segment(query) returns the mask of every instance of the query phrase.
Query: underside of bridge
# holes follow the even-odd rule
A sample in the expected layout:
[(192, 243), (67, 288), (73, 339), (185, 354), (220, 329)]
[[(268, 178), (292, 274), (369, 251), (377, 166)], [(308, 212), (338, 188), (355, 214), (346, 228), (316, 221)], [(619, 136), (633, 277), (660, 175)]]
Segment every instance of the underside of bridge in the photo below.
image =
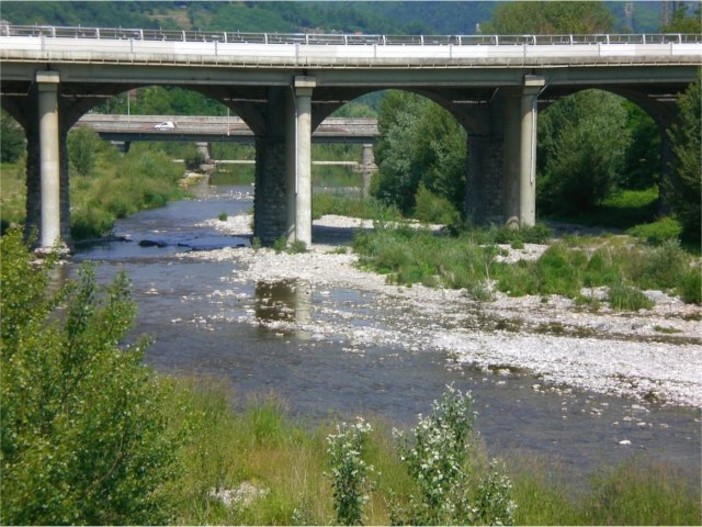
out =
[(675, 97), (691, 83), (689, 70), (656, 68), (656, 74), (642, 68), (630, 68), (625, 75), (606, 74), (605, 70), (528, 70), (512, 69), (441, 71), (409, 70), (387, 71), (359, 70), (334, 72), (319, 70), (238, 72), (227, 77), (219, 70), (173, 75), (173, 70), (156, 68), (112, 71), (103, 78), (95, 79), (95, 67), (60, 64), (22, 76), (12, 71), (0, 80), (1, 105), (24, 127), (27, 139), (27, 231), (38, 228), (41, 247), (52, 247), (57, 239), (70, 244), (69, 173), (66, 139), (69, 130), (86, 111), (105, 99), (135, 87), (156, 84), (176, 85), (200, 92), (227, 105), (248, 124), (255, 136), (256, 164), (254, 235), (268, 246), (281, 237), (311, 243), (311, 135), (315, 128), (338, 107), (367, 93), (385, 89), (402, 89), (422, 94), (446, 108), (467, 130), (466, 188), (465, 213), (476, 225), (492, 222), (521, 226), (535, 224), (536, 121), (539, 108), (575, 91), (592, 88), (609, 90), (632, 100), (652, 116), (661, 129), (664, 164), (670, 159), (666, 129), (676, 120)]

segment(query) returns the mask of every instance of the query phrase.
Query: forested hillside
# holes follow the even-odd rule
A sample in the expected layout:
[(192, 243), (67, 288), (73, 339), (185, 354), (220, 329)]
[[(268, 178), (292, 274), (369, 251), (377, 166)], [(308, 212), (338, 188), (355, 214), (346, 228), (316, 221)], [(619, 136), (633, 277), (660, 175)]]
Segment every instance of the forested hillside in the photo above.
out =
[[(434, 1), (374, 2), (340, 1), (314, 2), (185, 2), (138, 2), (134, 1), (116, 2), (25, 2), (3, 0), (0, 4), (0, 17), (16, 24), (41, 24), (138, 27), (161, 27), (165, 29), (191, 29), (254, 32), (352, 32), (398, 34), (474, 34), (479, 25), (490, 20), (495, 9), (501, 2), (479, 1), (438, 2)], [(607, 9), (615, 16), (615, 30), (642, 32), (658, 31), (661, 2), (634, 2), (633, 22), (627, 22), (624, 13), (624, 2), (606, 2)]]

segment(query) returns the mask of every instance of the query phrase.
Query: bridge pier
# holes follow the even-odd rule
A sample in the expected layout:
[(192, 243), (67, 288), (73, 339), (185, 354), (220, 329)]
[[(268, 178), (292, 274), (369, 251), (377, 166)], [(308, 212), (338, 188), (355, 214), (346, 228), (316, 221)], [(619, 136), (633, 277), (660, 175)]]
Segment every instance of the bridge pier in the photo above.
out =
[(372, 143), (368, 144), (363, 144), (362, 162), (359, 168), (362, 176), (362, 198), (368, 198), (370, 193), (370, 188), (373, 174), (377, 171), (377, 166), (375, 163), (374, 153), (373, 149), (374, 145)]
[(534, 226), (536, 217), (535, 211), (536, 189), (536, 163), (538, 96), (545, 83), (544, 78), (528, 75), (524, 79), (524, 84), (521, 97), (520, 157), (519, 188), (519, 227)]
[(39, 141), (41, 203), (41, 213), (40, 248), (44, 250), (52, 249), (61, 245), (61, 166), (60, 159), (58, 99), (59, 73), (51, 71), (41, 71), (36, 74), (38, 94)]
[(295, 128), (295, 142), (294, 146), (295, 156), (295, 184), (294, 215), (295, 219), (294, 232), (295, 241), (302, 242), (309, 246), (312, 242), (312, 201), (311, 164), (312, 136), (312, 108), (311, 101), (313, 88), (317, 85), (314, 78), (299, 76), (294, 79), (295, 111), (295, 118), (293, 124)]

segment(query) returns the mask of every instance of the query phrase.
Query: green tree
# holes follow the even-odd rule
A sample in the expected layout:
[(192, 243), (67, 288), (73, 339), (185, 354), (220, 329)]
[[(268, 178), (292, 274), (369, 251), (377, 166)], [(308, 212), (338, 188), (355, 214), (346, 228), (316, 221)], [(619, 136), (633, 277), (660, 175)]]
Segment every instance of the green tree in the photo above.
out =
[(407, 214), (414, 209), (420, 182), (433, 193), (449, 200), (457, 210), (461, 210), (465, 188), (465, 167), (466, 144), (465, 132), (457, 121), (445, 110), (428, 99), (406, 92), (390, 91), (381, 104), (378, 119), (380, 134), (376, 147), (376, 159), (379, 169), (374, 194), (387, 204), (393, 204)]
[(702, 23), (701, 18), (702, 12), (699, 3), (691, 17), (687, 14), (689, 6), (681, 2), (675, 10), (670, 24), (666, 25), (661, 28), (661, 32), (668, 33), (686, 33), (697, 34), (702, 32)]
[(98, 151), (101, 145), (101, 141), (97, 133), (91, 129), (86, 127), (78, 127), (70, 132), (68, 136), (68, 151), (69, 161), (78, 174), (85, 176), (90, 175), (94, 170)]
[(24, 132), (21, 126), (7, 113), (3, 110), (0, 110), (0, 161), (4, 163), (13, 163), (19, 160), (25, 149), (25, 141)]
[(659, 183), (660, 169), (660, 129), (653, 119), (639, 107), (630, 101), (624, 101), (624, 107), (628, 114), (626, 128), (631, 137), (626, 153), (621, 182), (622, 187), (632, 189), (643, 189), (648, 188)]
[(483, 33), (510, 34), (566, 34), (570, 33), (585, 34), (608, 32), (612, 31), (614, 24), (614, 18), (603, 2), (575, 1), (542, 1), (529, 2), (510, 2), (500, 3), (495, 9), (491, 21), (483, 25)]
[(702, 192), (701, 180), (702, 176), (701, 156), (702, 157), (701, 137), (702, 131), (700, 121), (702, 115), (701, 92), (702, 80), (698, 78), (678, 100), (678, 109), (681, 120), (680, 124), (673, 126), (670, 132), (670, 137), (673, 143), (674, 163), (674, 170), (669, 180), (664, 182), (670, 205), (683, 227), (683, 236), (695, 242), (700, 242), (702, 216), (700, 203)]
[(559, 100), (541, 115), (539, 121), (539, 179), (537, 183), (537, 196), (540, 206), (548, 212), (556, 212), (569, 214), (594, 207), (616, 187), (625, 161), (630, 138), (628, 131), (624, 126), (628, 115), (620, 97), (597, 90), (587, 90)]
[(0, 508), (3, 524), (142, 524), (165, 523), (170, 519), (170, 506), (161, 488), (176, 476), (175, 443), (163, 411), (166, 393), (142, 362), (143, 345), (118, 346), (135, 315), (135, 304), (130, 298), (127, 276), (121, 273), (102, 295), (96, 285), (92, 267), (82, 267), (77, 280), (57, 288), (52, 257), (36, 267), (18, 229), (13, 229), (0, 240), (2, 291), (0, 303), (3, 319), (0, 344), (1, 378), (0, 436), (2, 480)]

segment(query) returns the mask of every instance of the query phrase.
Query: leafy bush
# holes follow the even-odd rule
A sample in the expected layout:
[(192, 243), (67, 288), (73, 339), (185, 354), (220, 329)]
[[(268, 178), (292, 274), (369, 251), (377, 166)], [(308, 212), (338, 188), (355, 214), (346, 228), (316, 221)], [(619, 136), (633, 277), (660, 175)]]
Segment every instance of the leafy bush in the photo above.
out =
[(670, 240), (677, 240), (682, 232), (682, 227), (678, 221), (672, 217), (666, 216), (654, 222), (637, 225), (627, 230), (627, 234), (640, 238), (654, 245), (658, 245)]
[(702, 272), (699, 266), (696, 266), (689, 269), (689, 270), (683, 278), (679, 288), (679, 292), (683, 300), (687, 303), (693, 303), (698, 304), (702, 303)]
[(451, 224), (458, 222), (460, 219), (460, 213), (456, 208), (446, 197), (436, 194), (430, 190), (422, 183), (419, 186), (415, 199), (414, 217), (424, 223)]
[(507, 477), (499, 472), (493, 462), (486, 477), (471, 489), (475, 479), (471, 473), (472, 431), (475, 415), (472, 408), (472, 396), (448, 386), (440, 401), (433, 401), (431, 414), (427, 417), (419, 416), (418, 424), (411, 432), (411, 440), (395, 430), (401, 459), (417, 486), (417, 493), (409, 495), (406, 507), (396, 503), (391, 520), (394, 525), (410, 524), (421, 525), (486, 524), (508, 525), (512, 523), (515, 506), (510, 497), (511, 485)]
[(371, 430), (371, 426), (359, 417), (357, 423), (352, 425), (345, 423), (336, 426), (336, 434), (328, 434), (327, 439), (327, 453), (331, 470), (328, 475), (332, 480), (334, 504), (338, 522), (342, 525), (362, 525), (363, 509), (369, 498), (368, 493), (370, 487), (367, 477), (374, 472), (372, 465), (368, 465), (363, 458), (367, 438)]
[(86, 127), (78, 127), (68, 134), (67, 144), (69, 160), (72, 166), (76, 170), (78, 174), (85, 176), (91, 175), (95, 167), (96, 161), (97, 151), (101, 145), (101, 141), (97, 133), (91, 129)]
[(651, 309), (655, 303), (649, 299), (639, 290), (633, 287), (620, 283), (610, 287), (607, 299), (613, 309), (618, 310), (626, 310), (635, 311), (641, 309)]
[(135, 313), (135, 304), (129, 299), (129, 283), (125, 274), (119, 274), (102, 296), (97, 288), (92, 267), (83, 266), (77, 280), (57, 289), (50, 278), (54, 261), (52, 257), (38, 268), (32, 265), (30, 252), (23, 244), (18, 230), (13, 230), (0, 240), (1, 270), (3, 289), (0, 305), (3, 315), (1, 353), (2, 365), (0, 389), (3, 403), (0, 409), (3, 484), (0, 508), (4, 524), (88, 524), (167, 523), (171, 516), (171, 505), (161, 490), (176, 475), (175, 438), (169, 433), (162, 405), (167, 394), (142, 362), (143, 344), (117, 347), (130, 325)]
[(700, 87), (702, 83), (699, 77), (678, 100), (678, 107), (682, 122), (678, 125), (674, 125), (670, 132), (673, 152), (675, 157), (674, 170), (668, 179), (662, 182), (667, 191), (667, 199), (683, 228), (683, 236), (699, 245), (702, 225), (702, 205), (699, 200), (702, 190), (702, 179), (699, 175), (702, 171), (702, 125), (700, 121), (700, 115), (702, 111), (702, 98)]
[(10, 163), (17, 162), (25, 151), (25, 138), (23, 128), (4, 110), (0, 110), (0, 162), (5, 163)]
[(620, 97), (598, 90), (586, 90), (562, 99), (552, 105), (539, 119), (539, 169), (541, 176), (537, 180), (537, 197), (543, 211), (570, 214), (591, 209), (614, 189), (624, 164), (626, 151), (630, 141), (629, 131), (621, 127), (628, 117)]

